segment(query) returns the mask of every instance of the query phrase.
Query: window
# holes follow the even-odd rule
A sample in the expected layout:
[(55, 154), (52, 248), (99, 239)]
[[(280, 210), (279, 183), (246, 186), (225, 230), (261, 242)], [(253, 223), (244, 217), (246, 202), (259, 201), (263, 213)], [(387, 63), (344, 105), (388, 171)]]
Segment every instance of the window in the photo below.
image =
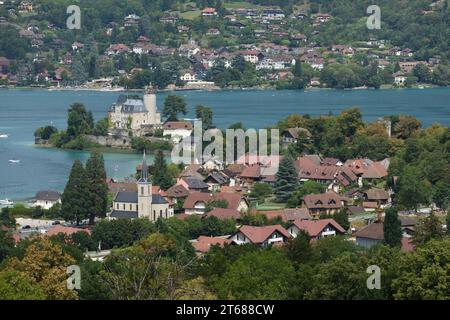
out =
[(117, 202), (116, 207), (118, 211), (119, 209), (119, 204)]
[(165, 212), (165, 217), (167, 220), (168, 216), (168, 211), (166, 207)]
[(141, 187), (141, 195), (144, 195), (144, 187)]
[(164, 217), (162, 215), (162, 212), (164, 211), (160, 210), (160, 218)]
[(153, 219), (155, 222), (156, 218), (156, 212), (157, 211), (153, 210)]
[(123, 210), (125, 210), (125, 204), (123, 204)]
[(130, 211), (132, 211), (132, 204), (130, 204)]

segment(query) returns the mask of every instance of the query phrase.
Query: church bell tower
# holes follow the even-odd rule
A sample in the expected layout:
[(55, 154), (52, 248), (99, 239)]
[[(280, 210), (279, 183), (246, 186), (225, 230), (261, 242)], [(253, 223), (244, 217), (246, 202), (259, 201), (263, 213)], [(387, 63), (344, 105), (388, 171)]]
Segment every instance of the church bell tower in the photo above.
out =
[(141, 178), (137, 181), (138, 191), (138, 218), (145, 217), (151, 219), (152, 205), (152, 186), (149, 178), (148, 177), (148, 167), (146, 161), (146, 155), (144, 149), (143, 160), (141, 170)]

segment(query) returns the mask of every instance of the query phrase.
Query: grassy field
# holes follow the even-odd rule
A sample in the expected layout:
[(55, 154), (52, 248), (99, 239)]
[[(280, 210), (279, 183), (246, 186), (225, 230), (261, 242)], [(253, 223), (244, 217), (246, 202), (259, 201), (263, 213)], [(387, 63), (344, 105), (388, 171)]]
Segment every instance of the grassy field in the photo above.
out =
[(254, 9), (262, 8), (264, 7), (254, 4), (243, 1), (238, 1), (240, 2), (230, 2), (224, 3), (224, 7), (228, 9), (235, 9), (239, 8)]
[(180, 13), (180, 17), (184, 18), (182, 19), (193, 20), (201, 15), (201, 11), (199, 10), (195, 10), (197, 11), (191, 11)]

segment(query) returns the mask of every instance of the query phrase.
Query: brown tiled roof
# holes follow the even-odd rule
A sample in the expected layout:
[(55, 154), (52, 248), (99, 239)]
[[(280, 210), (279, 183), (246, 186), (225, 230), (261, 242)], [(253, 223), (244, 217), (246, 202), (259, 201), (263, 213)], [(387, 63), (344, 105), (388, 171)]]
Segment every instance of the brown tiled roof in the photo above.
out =
[(184, 186), (180, 185), (174, 185), (166, 191), (168, 197), (175, 198), (184, 198), (188, 196), (189, 194), (189, 192)]
[(415, 226), (417, 223), (418, 222), (414, 219), (409, 217), (402, 216), (398, 218), (401, 220), (401, 225), (402, 227), (411, 226)]
[(239, 174), (247, 167), (243, 164), (235, 163), (236, 164), (231, 164), (227, 167), (227, 171), (228, 170), (235, 174)]
[(413, 240), (412, 238), (402, 237), (401, 242), (401, 250), (405, 252), (411, 252), (415, 250), (415, 245), (413, 244)]
[(305, 231), (312, 237), (316, 237), (329, 225), (330, 225), (336, 229), (336, 231), (342, 234), (345, 233), (345, 229), (344, 229), (333, 219), (323, 219), (319, 220), (298, 220), (294, 221), (293, 225), (294, 225), (298, 228)]
[(389, 193), (383, 189), (373, 188), (368, 190), (365, 193), (367, 197), (368, 200), (388, 200), (389, 198)]
[(172, 122), (168, 122), (164, 123), (164, 130), (176, 130), (180, 129), (191, 130), (193, 129), (193, 126), (191, 122), (187, 121), (170, 121)]
[(372, 239), (379, 240), (384, 240), (383, 222), (377, 222), (369, 225), (361, 229), (354, 234), (355, 237)]
[(208, 252), (211, 246), (218, 245), (222, 247), (226, 244), (230, 244), (232, 241), (228, 239), (220, 237), (213, 237), (201, 236), (197, 238), (196, 242), (193, 242), (192, 244), (196, 251), (199, 252), (204, 253)]
[(218, 208), (214, 208), (213, 210), (207, 213), (207, 217), (211, 217), (213, 216), (219, 219), (219, 220), (232, 219), (237, 220), (241, 218), (241, 213), (238, 211), (234, 209)]
[(307, 135), (305, 136), (311, 136), (311, 134), (308, 129), (297, 127), (295, 128), (289, 128), (284, 131), (283, 134), (287, 133), (293, 138), (297, 140), (301, 132), (303, 132)]
[(309, 209), (322, 209), (320, 208), (329, 209), (336, 209), (341, 208), (341, 201), (345, 201), (346, 199), (337, 194), (333, 192), (327, 192), (329, 193), (318, 194), (314, 194), (306, 195), (303, 199), (305, 206)]
[(266, 241), (273, 233), (277, 231), (285, 237), (290, 238), (291, 237), (287, 230), (280, 225), (262, 226), (250, 226), (244, 225), (238, 230), (243, 234), (254, 244), (260, 244)]
[(257, 179), (261, 178), (261, 167), (257, 164), (255, 164), (245, 168), (240, 175), (241, 178), (246, 178)]
[(371, 179), (380, 179), (385, 177), (388, 175), (387, 170), (385, 166), (382, 162), (376, 162), (369, 159), (355, 159), (353, 160), (347, 160), (344, 165), (352, 169), (356, 173), (354, 174), (360, 175), (364, 178)]

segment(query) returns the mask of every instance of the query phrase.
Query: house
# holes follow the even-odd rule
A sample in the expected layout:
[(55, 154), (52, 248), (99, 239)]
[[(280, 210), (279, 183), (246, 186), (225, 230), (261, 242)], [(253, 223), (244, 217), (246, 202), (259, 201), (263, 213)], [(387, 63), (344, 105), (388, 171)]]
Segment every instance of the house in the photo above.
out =
[(348, 200), (349, 199), (345, 198), (334, 192), (327, 192), (329, 193), (317, 194), (310, 194), (303, 197), (302, 202), (302, 206), (308, 209), (309, 214), (315, 218), (317, 218), (321, 215), (324, 214), (328, 215), (337, 213), (345, 206)]
[(210, 186), (201, 179), (199, 179), (195, 177), (182, 177), (184, 178), (179, 178), (176, 185), (180, 185), (187, 189), (190, 192), (208, 192)]
[(230, 184), (230, 178), (224, 173), (220, 171), (213, 171), (205, 178), (204, 182), (206, 182), (209, 186), (209, 190), (215, 192), (220, 190), (222, 186), (225, 186)]
[(163, 136), (170, 136), (170, 138), (174, 143), (178, 143), (192, 134), (193, 130), (193, 126), (191, 122), (187, 121), (169, 121), (163, 124)]
[(60, 192), (49, 190), (38, 191), (35, 197), (35, 201), (33, 205), (34, 207), (38, 207), (39, 206), (44, 209), (50, 209), (54, 205), (58, 203), (59, 205), (61, 202), (61, 196)]
[(72, 51), (76, 51), (80, 49), (83, 49), (84, 48), (84, 44), (83, 44), (79, 42), (75, 42), (70, 46), (72, 47)]
[(383, 208), (389, 203), (390, 197), (388, 192), (384, 190), (376, 188), (371, 188), (364, 193), (366, 202), (375, 202), (377, 205), (377, 207)]
[(124, 18), (124, 26), (126, 27), (139, 25), (141, 18), (135, 14), (130, 14)]
[(190, 242), (199, 256), (208, 252), (212, 246), (218, 246), (222, 247), (227, 244), (231, 244), (233, 242), (225, 237), (217, 237), (200, 236), (195, 240)]
[(284, 243), (292, 237), (289, 232), (280, 225), (264, 226), (250, 226), (244, 225), (235, 233), (228, 238), (233, 242), (238, 245), (247, 244), (251, 244), (264, 247), (267, 247), (271, 245), (276, 245)]
[(156, 95), (152, 89), (147, 88), (142, 100), (124, 95), (119, 95), (117, 102), (110, 107), (108, 115), (112, 128), (119, 129), (127, 129), (136, 130), (140, 129), (144, 126), (156, 126), (161, 124), (161, 116), (156, 105)]
[(348, 159), (344, 164), (344, 166), (350, 168), (356, 175), (362, 179), (373, 180), (382, 179), (388, 176), (388, 172), (387, 171), (389, 167), (389, 160), (378, 161), (374, 161), (369, 159)]
[(318, 240), (322, 238), (329, 237), (334, 237), (337, 235), (343, 235), (346, 231), (333, 219), (322, 219), (318, 220), (295, 220), (287, 229), (290, 234), (295, 238), (302, 230), (309, 234), (311, 239)]
[(182, 185), (174, 185), (166, 191), (167, 197), (169, 200), (176, 204), (179, 201), (184, 201), (189, 195), (190, 194), (188, 190)]
[(136, 183), (138, 192), (121, 191), (116, 194), (113, 200), (113, 207), (112, 211), (108, 216), (112, 219), (116, 219), (123, 218), (127, 219), (146, 218), (152, 221), (156, 221), (160, 218), (171, 218), (174, 214), (173, 209), (169, 204), (169, 203), (161, 194), (153, 192), (152, 184), (148, 176), (148, 168), (145, 157), (145, 151), (144, 154), (140, 179)]
[(160, 22), (163, 23), (172, 24), (176, 24), (178, 22), (178, 18), (174, 16), (165, 16), (161, 18), (160, 17)]
[(249, 207), (249, 203), (243, 195), (233, 193), (219, 192), (213, 194), (200, 192), (192, 192), (186, 199), (183, 206), (186, 214), (205, 214), (205, 209), (208, 202), (219, 200), (225, 200), (227, 203), (227, 209), (233, 209), (242, 212), (248, 211)]
[(282, 20), (285, 18), (285, 14), (283, 10), (279, 9), (264, 9), (262, 12), (262, 16), (264, 19), (271, 20)]
[(367, 248), (370, 248), (375, 245), (383, 243), (384, 239), (383, 222), (375, 222), (357, 231), (354, 235), (356, 238), (356, 243), (360, 246)]
[(415, 228), (417, 224), (417, 221), (414, 219), (409, 217), (403, 216), (399, 217), (399, 218), (401, 222), (401, 228), (403, 233), (403, 237), (404, 237), (408, 238), (413, 236), (415, 232)]
[(322, 23), (328, 22), (331, 18), (331, 15), (327, 13), (319, 13), (311, 15), (311, 19), (312, 18), (314, 22), (313, 25), (316, 26), (321, 24)]
[(251, 214), (260, 215), (264, 215), (269, 220), (280, 218), (284, 222), (292, 222), (296, 220), (308, 220), (313, 219), (309, 213), (307, 208), (287, 208), (279, 210), (259, 211), (252, 209)]
[(106, 50), (106, 54), (109, 55), (116, 55), (124, 53), (129, 53), (132, 51), (127, 45), (123, 44), (111, 44)]
[(211, 28), (207, 30), (206, 35), (209, 36), (217, 36), (221, 34), (221, 33), (218, 29), (214, 28)]
[(201, 11), (202, 16), (206, 17), (210, 17), (218, 15), (217, 14), (217, 10), (215, 8), (207, 7), (205, 8)]
[(60, 225), (56, 225), (48, 230), (45, 234), (46, 236), (50, 237), (56, 235), (61, 234), (61, 233), (67, 236), (69, 236), (79, 232), (84, 232), (88, 234), (92, 233), (91, 232), (89, 229), (85, 229), (79, 228), (69, 227)]
[(180, 81), (181, 80), (185, 82), (197, 82), (198, 80), (197, 75), (193, 72), (189, 71), (183, 71), (180, 77)]
[(309, 139), (311, 136), (311, 134), (308, 129), (297, 127), (293, 128), (289, 128), (283, 131), (281, 135), (283, 145), (284, 144), (296, 143), (299, 137), (303, 136)]
[(221, 208), (214, 208), (214, 209), (207, 213), (205, 217), (215, 217), (220, 220), (232, 219), (233, 220), (240, 220), (241, 216), (241, 213), (237, 210), (233, 209)]
[(404, 73), (398, 72), (394, 74), (394, 84), (398, 86), (404, 86), (406, 82), (407, 78), (408, 77), (403, 74)]
[(207, 171), (214, 171), (214, 170), (218, 171), (222, 171), (224, 168), (224, 163), (216, 157), (213, 156), (208, 158), (203, 161), (202, 168)]
[(239, 53), (242, 55), (245, 61), (255, 64), (256, 64), (265, 57), (264, 56), (261, 52), (260, 52), (256, 50), (246, 50)]

